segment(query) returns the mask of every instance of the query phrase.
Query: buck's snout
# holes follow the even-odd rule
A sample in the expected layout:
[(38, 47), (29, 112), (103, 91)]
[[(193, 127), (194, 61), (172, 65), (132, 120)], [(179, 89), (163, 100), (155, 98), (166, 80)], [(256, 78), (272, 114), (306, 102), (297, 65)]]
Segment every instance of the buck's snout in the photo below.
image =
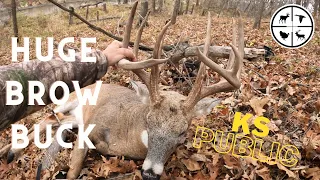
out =
[(142, 176), (143, 180), (158, 180), (160, 179), (160, 175), (156, 174), (155, 173), (152, 169), (147, 169), (149, 170), (142, 170)]
[(156, 180), (160, 179), (161, 175), (163, 171), (164, 165), (163, 163), (157, 163), (153, 161), (148, 158), (146, 158), (143, 164), (142, 170), (142, 174), (143, 180)]
[(142, 174), (143, 180), (156, 180), (160, 179), (161, 176), (164, 169), (164, 165), (166, 161), (174, 149), (175, 145), (174, 140), (172, 144), (168, 143), (173, 141), (163, 141), (168, 139), (158, 137), (156, 142), (152, 140), (149, 146), (148, 153), (142, 167)]

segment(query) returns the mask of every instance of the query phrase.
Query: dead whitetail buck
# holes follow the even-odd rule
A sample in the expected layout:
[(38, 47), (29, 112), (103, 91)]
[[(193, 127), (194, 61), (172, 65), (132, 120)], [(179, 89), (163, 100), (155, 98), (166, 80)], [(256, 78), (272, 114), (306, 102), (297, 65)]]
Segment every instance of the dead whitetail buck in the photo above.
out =
[[(187, 97), (173, 91), (162, 91), (159, 87), (159, 69), (158, 64), (165, 62), (168, 59), (160, 59), (161, 43), (163, 37), (171, 22), (167, 23), (162, 30), (156, 42), (153, 53), (153, 59), (139, 62), (131, 62), (127, 60), (121, 60), (118, 65), (123, 69), (132, 70), (142, 80), (144, 84), (137, 82), (132, 83), (136, 93), (129, 89), (118, 85), (104, 84), (102, 85), (96, 106), (83, 106), (79, 105), (74, 93), (70, 97), (68, 102), (64, 105), (57, 107), (54, 111), (59, 117), (61, 123), (72, 123), (76, 128), (78, 124), (85, 124), (85, 128), (90, 124), (96, 124), (89, 137), (98, 151), (104, 155), (124, 156), (136, 159), (145, 159), (142, 168), (142, 173), (143, 179), (159, 179), (163, 171), (164, 165), (166, 161), (178, 144), (184, 142), (186, 132), (191, 123), (192, 118), (201, 115), (210, 113), (212, 108), (218, 103), (216, 99), (206, 97), (217, 93), (239, 89), (241, 84), (239, 79), (241, 71), (243, 54), (244, 54), (243, 25), (240, 17), (238, 21), (238, 25), (233, 24), (233, 44), (238, 43), (238, 49), (233, 45), (231, 45), (233, 51), (230, 55), (226, 70), (222, 68), (212, 60), (206, 57), (210, 45), (211, 17), (209, 12), (204, 52), (198, 51), (198, 56), (201, 62), (200, 68), (193, 87), (191, 91)], [(85, 147), (84, 149), (74, 148), (71, 157), (70, 168), (66, 177), (72, 179), (78, 178), (89, 147)], [(203, 86), (204, 79), (206, 76), (206, 72), (205, 64), (223, 77), (217, 84), (209, 86)], [(132, 24), (137, 5), (136, 2), (133, 7), (129, 18), (123, 43), (126, 48), (128, 46)], [(49, 147), (47, 155), (43, 161), (43, 167), (47, 168), (49, 160), (60, 150), (55, 147)], [(43, 124), (42, 128), (47, 124), (57, 123), (51, 115)], [(137, 48), (142, 31), (142, 27), (138, 33), (137, 40), (134, 47)], [(10, 149), (11, 156), (22, 149)], [(151, 72), (150, 74), (142, 69), (147, 67), (151, 67)], [(86, 87), (94, 91), (95, 85)], [(75, 148), (80, 140), (77, 139)], [(33, 138), (32, 132), (29, 138)], [(238, 28), (238, 40), (237, 37), (237, 26)]]

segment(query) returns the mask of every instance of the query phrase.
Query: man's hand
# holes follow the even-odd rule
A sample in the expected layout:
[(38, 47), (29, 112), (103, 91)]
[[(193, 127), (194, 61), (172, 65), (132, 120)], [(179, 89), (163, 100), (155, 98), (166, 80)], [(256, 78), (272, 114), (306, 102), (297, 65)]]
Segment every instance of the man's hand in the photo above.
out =
[(136, 61), (136, 58), (133, 53), (132, 50), (128, 49), (129, 48), (124, 48), (122, 47), (122, 43), (118, 41), (113, 41), (103, 52), (103, 53), (107, 58), (109, 66), (112, 66), (118, 63), (120, 60), (125, 58), (132, 61)]

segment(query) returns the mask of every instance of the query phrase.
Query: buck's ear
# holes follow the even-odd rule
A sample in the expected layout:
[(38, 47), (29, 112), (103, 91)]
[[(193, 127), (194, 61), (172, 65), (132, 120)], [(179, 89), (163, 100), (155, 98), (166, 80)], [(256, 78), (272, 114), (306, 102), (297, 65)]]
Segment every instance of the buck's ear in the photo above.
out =
[(206, 115), (210, 114), (210, 113), (212, 109), (213, 108), (221, 102), (221, 100), (219, 99), (210, 98), (206, 97), (207, 98), (204, 98), (197, 103), (195, 107), (195, 112), (197, 116)]
[(142, 102), (142, 103), (147, 104), (149, 103), (149, 93), (147, 88), (146, 85), (140, 82), (131, 80), (130, 82), (132, 86), (136, 92), (137, 94), (140, 98)]

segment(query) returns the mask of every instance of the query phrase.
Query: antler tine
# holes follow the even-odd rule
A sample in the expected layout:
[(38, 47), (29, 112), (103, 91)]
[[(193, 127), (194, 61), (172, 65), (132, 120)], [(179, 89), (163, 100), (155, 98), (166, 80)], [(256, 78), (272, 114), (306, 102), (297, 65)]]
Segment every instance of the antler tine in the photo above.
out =
[[(240, 77), (244, 52), (244, 35), (243, 24), (241, 16), (238, 19), (238, 49), (233, 45), (231, 45), (234, 56), (230, 58), (231, 63), (228, 63), (234, 66), (227, 70), (222, 70), (228, 72), (231, 74), (227, 74), (225, 73), (219, 74), (225, 78), (216, 84), (213, 85), (208, 87), (204, 87), (201, 93), (200, 98), (203, 98), (210, 95), (221, 92), (229, 91), (240, 88)], [(212, 65), (213, 63), (206, 60), (202, 61), (207, 64), (212, 69), (216, 68), (216, 65)], [(235, 40), (237, 35), (235, 29), (233, 32), (233, 43), (235, 43)], [(237, 25), (233, 24), (234, 28)]]
[[(239, 67), (240, 69), (241, 59), (242, 59), (240, 54), (236, 47), (234, 45), (230, 44), (232, 48), (232, 52), (229, 58), (228, 66), (226, 70), (221, 67), (216, 63), (210, 59), (203, 53), (198, 49), (198, 56), (200, 61), (201, 61), (219, 74), (224, 78), (233, 86), (236, 88), (239, 88), (241, 84), (237, 76), (238, 75)], [(237, 42), (236, 41), (236, 30), (237, 29), (233, 28), (233, 43)], [(235, 27), (235, 24), (233, 20), (233, 27)]]
[[(238, 78), (237, 77), (238, 72), (240, 67), (240, 63), (242, 63), (238, 60), (241, 59), (240, 54), (236, 47), (234, 45), (230, 44), (234, 53), (233, 58), (230, 59), (230, 61), (233, 61), (234, 67), (233, 65), (232, 69), (224, 69), (221, 67), (216, 63), (210, 59), (203, 53), (198, 49), (198, 54), (199, 60), (208, 66), (213, 70), (215, 71), (228, 81), (231, 85), (237, 88), (241, 87), (240, 86), (240, 82)], [(237, 61), (233, 60), (236, 59), (237, 59)]]
[[(232, 44), (234, 44), (234, 46), (237, 42), (237, 37), (234, 35), (237, 34), (237, 27), (233, 24), (235, 24), (234, 19), (233, 17), (232, 19), (232, 25), (233, 23), (232, 30)], [(233, 64), (234, 64), (234, 57), (235, 59), (234, 55), (235, 56), (233, 51), (234, 50), (230, 49), (230, 53), (229, 58), (226, 69), (231, 69)]]
[[(183, 105), (184, 108), (186, 112), (190, 110), (200, 99), (200, 94), (202, 86), (203, 81), (206, 75), (205, 72), (205, 64), (201, 62), (197, 77), (193, 87), (188, 96), (186, 100)], [(207, 29), (206, 38), (204, 48), (204, 54), (207, 55), (209, 50), (210, 43), (211, 37), (211, 14), (212, 13), (208, 12), (208, 16)]]
[(148, 11), (141, 24), (140, 25), (138, 32), (136, 36), (136, 39), (134, 45), (134, 54), (137, 58), (138, 57), (139, 43), (140, 45), (141, 38), (143, 31), (145, 25), (146, 25), (148, 18), (150, 14), (150, 11)]
[(128, 21), (126, 25), (125, 30), (123, 41), (123, 43), (122, 41), (124, 47), (127, 48), (129, 46), (130, 38), (133, 22), (137, 7), (138, 3), (138, 1), (134, 2), (134, 3), (130, 13)]
[[(158, 65), (154, 65), (151, 69), (150, 88), (149, 90), (151, 103), (154, 105), (155, 105), (159, 104), (160, 100), (159, 87), (158, 89), (159, 81), (159, 69)], [(163, 28), (160, 33), (155, 44), (155, 45), (153, 53), (153, 58), (155, 59), (159, 59), (161, 54), (161, 44), (164, 36), (167, 30), (171, 24), (171, 21), (169, 21)]]
[[(129, 46), (130, 38), (131, 31), (134, 17), (137, 8), (138, 2), (137, 0), (133, 5), (130, 14), (127, 24), (125, 33), (123, 39), (123, 47), (126, 48)], [(141, 68), (136, 68), (135, 70), (131, 70), (148, 86), (148, 84), (147, 84), (149, 81), (150, 75)], [(120, 68), (127, 69), (131, 66), (131, 67), (133, 66), (135, 62), (131, 62), (125, 59), (123, 59), (118, 62), (118, 65)]]
[[(123, 69), (130, 70), (136, 70), (145, 68), (153, 66), (157, 64), (163, 63), (167, 61), (169, 59), (152, 59), (144, 61), (136, 62), (132, 62), (126, 59), (123, 59), (118, 62), (118, 66)], [(130, 38), (134, 17), (137, 8), (138, 2), (137, 0), (133, 5), (130, 14), (126, 27), (123, 40), (123, 47), (126, 48), (129, 46)], [(144, 82), (144, 79), (146, 80), (146, 74), (144, 72), (143, 74), (145, 74), (141, 76), (145, 78), (141, 80), (143, 80)], [(139, 74), (137, 74), (139, 77), (140, 78), (141, 71), (137, 71), (133, 73), (135, 73), (138, 72)], [(146, 83), (147, 82), (149, 81), (145, 81)]]
[[(190, 93), (184, 104), (185, 111), (188, 111), (201, 99), (207, 96), (220, 92), (228, 91), (233, 90), (239, 88), (241, 84), (239, 80), (242, 66), (242, 61), (244, 53), (244, 38), (243, 26), (241, 16), (238, 21), (238, 46), (239, 50), (233, 45), (234, 44), (236, 44), (237, 36), (235, 23), (233, 23), (233, 43), (231, 44), (232, 52), (230, 56), (227, 69), (224, 69), (207, 57), (210, 40), (211, 18), (208, 12), (208, 19), (207, 34), (206, 41), (203, 54), (198, 48), (198, 57), (201, 62), (200, 69), (197, 76), (195, 84)], [(211, 86), (202, 88), (203, 78), (205, 77), (205, 73), (204, 64), (208, 66), (222, 76), (223, 80)]]

